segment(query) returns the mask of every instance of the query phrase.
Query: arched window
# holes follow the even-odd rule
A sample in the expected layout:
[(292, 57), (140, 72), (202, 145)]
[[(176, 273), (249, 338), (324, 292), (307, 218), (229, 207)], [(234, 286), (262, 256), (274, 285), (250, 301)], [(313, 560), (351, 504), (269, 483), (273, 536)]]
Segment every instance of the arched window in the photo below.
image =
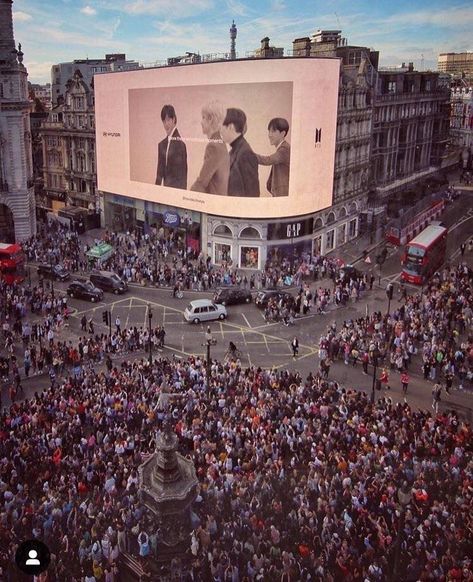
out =
[(355, 202), (352, 202), (349, 207), (349, 214), (355, 214), (357, 211), (357, 206)]
[(335, 216), (334, 212), (330, 212), (330, 213), (327, 218), (326, 223), (326, 224), (330, 224), (335, 222)]
[(317, 218), (314, 223), (314, 231), (321, 229), (323, 226), (323, 222), (321, 218)]
[(251, 227), (245, 227), (240, 233), (238, 238), (255, 239), (255, 238), (259, 239), (261, 238), (260, 234), (255, 228)]
[(347, 212), (345, 207), (342, 207), (339, 212), (339, 219), (343, 218), (347, 216)]
[(231, 237), (232, 236), (232, 232), (230, 228), (228, 226), (224, 225), (220, 225), (215, 228), (213, 233), (214, 235), (227, 236)]

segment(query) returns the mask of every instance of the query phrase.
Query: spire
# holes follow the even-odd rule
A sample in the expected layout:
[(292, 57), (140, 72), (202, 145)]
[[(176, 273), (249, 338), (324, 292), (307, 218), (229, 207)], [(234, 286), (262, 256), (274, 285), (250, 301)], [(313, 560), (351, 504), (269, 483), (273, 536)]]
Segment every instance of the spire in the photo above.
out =
[(235, 48), (236, 42), (237, 32), (237, 28), (233, 19), (232, 25), (230, 29), (231, 47), (230, 56), (231, 60), (235, 60), (236, 58), (236, 52)]
[(0, 61), (6, 61), (8, 62), (16, 59), (16, 51), (13, 31), (12, 0), (0, 0)]

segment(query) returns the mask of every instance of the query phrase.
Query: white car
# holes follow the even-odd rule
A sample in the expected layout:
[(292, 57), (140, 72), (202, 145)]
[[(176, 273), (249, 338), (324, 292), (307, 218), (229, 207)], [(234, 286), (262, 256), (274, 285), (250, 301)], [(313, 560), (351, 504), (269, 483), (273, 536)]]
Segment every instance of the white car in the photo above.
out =
[(184, 317), (186, 321), (197, 324), (201, 322), (216, 320), (224, 320), (227, 316), (227, 312), (225, 306), (213, 303), (210, 299), (200, 299), (198, 300), (191, 301), (184, 311)]

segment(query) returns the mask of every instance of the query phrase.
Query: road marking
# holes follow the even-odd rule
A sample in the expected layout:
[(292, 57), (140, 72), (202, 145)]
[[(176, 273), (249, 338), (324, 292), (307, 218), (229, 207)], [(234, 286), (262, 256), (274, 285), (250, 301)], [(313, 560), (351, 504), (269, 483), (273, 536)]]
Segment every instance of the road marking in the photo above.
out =
[(245, 320), (248, 327), (250, 328), (252, 327), (249, 322), (245, 314), (241, 313), (242, 316)]
[(128, 310), (127, 318), (126, 319), (125, 328), (128, 328), (129, 317), (130, 315), (130, 310), (132, 306), (133, 301), (133, 297), (131, 297), (129, 301)]

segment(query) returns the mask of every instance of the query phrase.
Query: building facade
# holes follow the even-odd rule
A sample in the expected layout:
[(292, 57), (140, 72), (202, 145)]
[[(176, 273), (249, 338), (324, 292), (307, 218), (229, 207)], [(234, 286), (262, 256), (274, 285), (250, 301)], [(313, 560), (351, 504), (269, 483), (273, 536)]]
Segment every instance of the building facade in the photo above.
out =
[(11, 242), (24, 240), (36, 232), (36, 227), (31, 146), (30, 113), (31, 105), (28, 99), (27, 71), (23, 63), (23, 55), (20, 44), (16, 50), (13, 32), (12, 9), (12, 0), (0, 0), (0, 242)]
[(76, 71), (80, 71), (83, 79), (87, 86), (91, 84), (94, 74), (105, 72), (132, 70), (140, 68), (139, 62), (130, 60), (126, 60), (126, 55), (121, 53), (116, 54), (107, 54), (104, 59), (80, 59), (70, 62), (60, 63), (52, 66), (51, 71), (51, 81), (52, 105), (55, 106), (61, 103), (65, 96), (67, 82), (72, 78)]
[[(341, 68), (338, 101), (337, 132), (332, 206), (313, 214), (285, 219), (267, 220), (228, 218), (167, 207), (162, 205), (104, 192), (105, 224), (113, 229), (128, 228), (132, 225), (145, 230), (150, 226), (166, 229), (166, 212), (176, 216), (181, 238), (187, 237), (188, 246), (205, 253), (217, 264), (230, 260), (240, 268), (261, 269), (268, 260), (293, 257), (313, 253), (328, 254), (358, 236), (360, 231), (360, 218), (366, 206), (369, 189), (369, 173), (374, 80), (378, 54), (364, 47), (351, 47), (342, 42), (338, 33), (329, 46), (324, 41), (323, 52), (316, 45), (321, 43), (322, 37), (316, 37), (312, 43), (308, 41), (309, 56), (327, 56), (340, 59)], [(269, 39), (263, 39), (262, 43), (269, 46)]]
[(38, 100), (41, 104), (45, 110), (50, 110), (52, 105), (51, 94), (51, 83), (46, 83), (45, 85), (35, 84), (29, 84), (29, 92), (30, 100), (33, 101)]
[(374, 105), (372, 153), (372, 180), (375, 185), (378, 204), (385, 204), (388, 199), (398, 192), (404, 191), (437, 174), (441, 168), (449, 137), (449, 89), (439, 85), (437, 72), (416, 72), (411, 62), (408, 67), (394, 70), (379, 70)]
[(84, 81), (80, 70), (76, 70), (71, 79), (67, 82), (64, 103), (53, 108), (49, 114), (48, 120), (42, 124), (41, 129), (43, 152), (43, 164), (44, 193), (49, 209), (55, 211), (64, 206), (78, 206), (95, 211), (99, 206), (98, 201), (95, 150), (95, 120), (93, 82), (91, 87)]
[(473, 147), (473, 85), (460, 87), (453, 87), (451, 91), (451, 105), (450, 128), (450, 134), (453, 144), (463, 149), (465, 148), (470, 149)]
[(438, 57), (438, 70), (441, 72), (448, 73), (457, 76), (473, 77), (473, 52), (452, 53), (440, 53)]

